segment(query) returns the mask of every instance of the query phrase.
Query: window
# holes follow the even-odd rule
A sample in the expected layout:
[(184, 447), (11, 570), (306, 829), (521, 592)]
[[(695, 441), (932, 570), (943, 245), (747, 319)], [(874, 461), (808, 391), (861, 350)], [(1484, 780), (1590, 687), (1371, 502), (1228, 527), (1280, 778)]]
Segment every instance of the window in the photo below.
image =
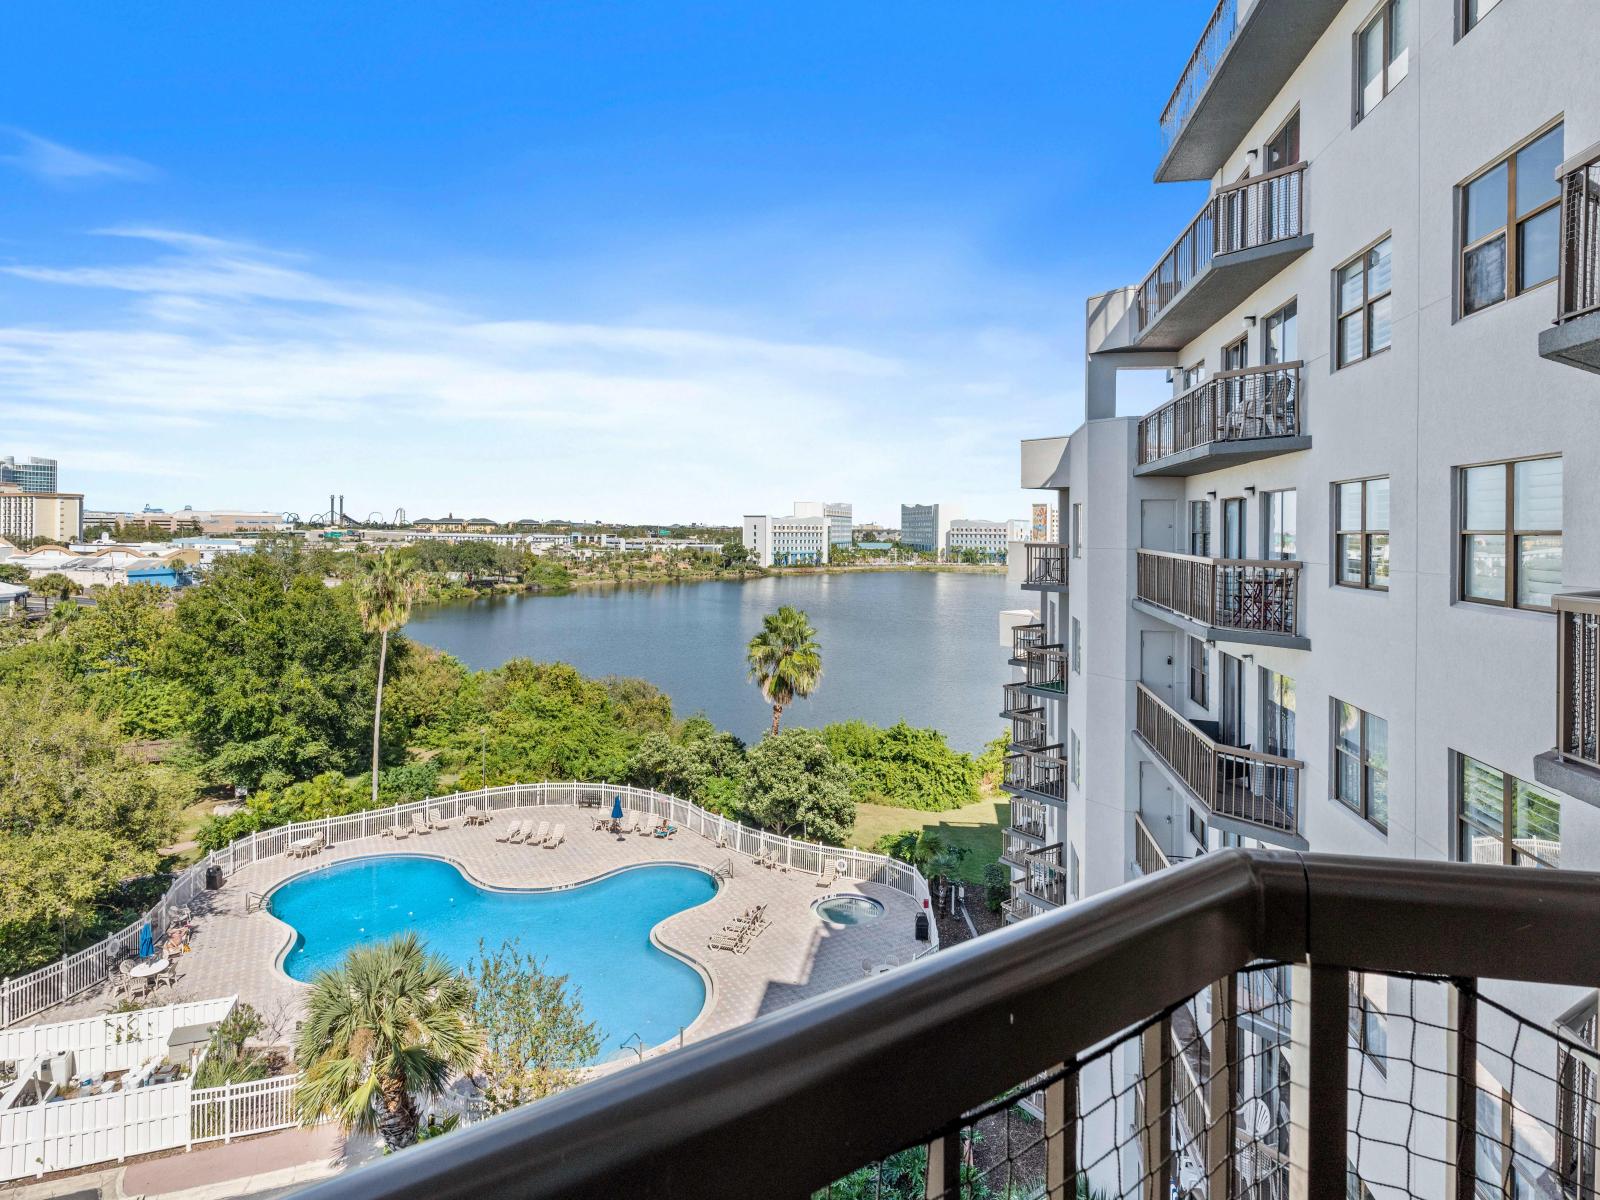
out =
[(1221, 357), (1221, 365), (1224, 372), (1245, 369), (1248, 365), (1248, 335), (1241, 335), (1237, 340), (1224, 348)]
[(1207, 846), (1206, 826), (1203, 819), (1197, 810), (1191, 807), (1188, 810), (1188, 830), (1198, 849), (1198, 853), (1205, 853)]
[(1554, 174), (1562, 161), (1563, 127), (1558, 124), (1463, 184), (1458, 190), (1461, 237), (1460, 282), (1460, 315), (1469, 315), (1554, 279), (1558, 273), (1560, 186)]
[(1462, 33), (1470, 32), (1483, 18), (1499, 4), (1500, 0), (1464, 0), (1462, 11)]
[(1075, 730), (1069, 730), (1070, 752), (1070, 771), (1072, 783), (1075, 789), (1081, 790), (1082, 784), (1082, 744)]
[(1391, 240), (1388, 236), (1337, 269), (1335, 273), (1336, 345), (1336, 366), (1343, 367), (1387, 349), (1391, 339)]
[(1083, 503), (1074, 503), (1071, 509), (1071, 527), (1070, 534), (1072, 545), (1072, 553), (1074, 558), (1082, 558), (1082, 525)]
[(1456, 794), (1457, 820), (1456, 856), (1459, 861), (1486, 864), (1558, 867), (1560, 862), (1560, 803), (1556, 797), (1546, 794), (1515, 777), (1462, 754), (1457, 754)]
[(1389, 584), (1389, 502), (1390, 482), (1387, 477), (1336, 483), (1335, 511), (1336, 515), (1335, 546), (1337, 584), (1344, 586), (1387, 591)]
[(1299, 118), (1297, 109), (1265, 146), (1264, 161), (1264, 169), (1269, 172), (1296, 165), (1300, 159)]
[(1523, 608), (1550, 609), (1552, 596), (1562, 585), (1562, 457), (1555, 456), (1460, 468), (1460, 598), (1465, 601)]
[(1334, 798), (1346, 805), (1380, 830), (1387, 832), (1388, 824), (1387, 785), (1388, 770), (1386, 721), (1363, 711), (1348, 703), (1334, 699)]
[(1266, 317), (1263, 323), (1264, 332), (1263, 351), (1265, 364), (1272, 365), (1298, 361), (1297, 338), (1297, 301), (1292, 300), (1288, 304)]
[(1236, 559), (1244, 557), (1245, 535), (1245, 509), (1243, 497), (1223, 499), (1222, 504), (1222, 557)]
[(1381, 1071), (1386, 1071), (1387, 1057), (1388, 976), (1358, 972), (1352, 972), (1349, 979), (1350, 993), (1350, 1029), (1354, 1044)]
[(1386, 0), (1356, 35), (1357, 89), (1355, 112), (1357, 120), (1369, 114), (1377, 104), (1405, 78), (1408, 70), (1408, 41), (1406, 29), (1409, 0)]
[(1293, 758), (1295, 751), (1295, 684), (1292, 678), (1261, 668), (1262, 701), (1263, 707), (1262, 734), (1265, 751), (1270, 754)]
[(1209, 659), (1205, 643), (1200, 638), (1188, 637), (1188, 691), (1191, 702), (1203, 708), (1209, 708)]
[(1082, 674), (1082, 638), (1081, 621), (1074, 616), (1071, 620), (1072, 661), (1072, 669), (1075, 674)]
[(1069, 856), (1069, 897), (1074, 901), (1079, 900), (1081, 888), (1081, 866), (1079, 857), (1075, 848), (1069, 844), (1068, 848)]
[(1206, 372), (1204, 362), (1203, 361), (1191, 367), (1183, 368), (1178, 372), (1177, 379), (1179, 386), (1179, 394), (1187, 392), (1204, 381)]
[(1209, 500), (1195, 500), (1189, 502), (1189, 554), (1205, 557), (1210, 557), (1210, 524), (1211, 508)]
[(1263, 558), (1275, 560), (1290, 560), (1296, 558), (1296, 491), (1292, 489), (1266, 492), (1262, 497), (1263, 515)]

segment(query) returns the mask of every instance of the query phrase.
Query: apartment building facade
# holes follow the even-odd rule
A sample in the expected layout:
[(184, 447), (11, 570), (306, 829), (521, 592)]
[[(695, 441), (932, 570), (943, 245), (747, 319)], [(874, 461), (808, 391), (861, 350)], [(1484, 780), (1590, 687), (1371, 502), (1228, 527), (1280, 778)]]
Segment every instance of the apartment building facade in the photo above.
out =
[(1006, 556), (1008, 544), (1024, 539), (1029, 533), (1029, 522), (1020, 520), (957, 519), (949, 521), (944, 548), (945, 552), (953, 557), (967, 551), (975, 552), (989, 559), (998, 560)]
[[(1028, 546), (1017, 577), (1040, 600), (1036, 615), (1001, 619), (1015, 674), (1001, 706), (1014, 735), (1005, 781), (1015, 801), (1005, 857), (1015, 869), (1009, 916), (1017, 920), (1227, 844), (1365, 855), (1592, 869), (1600, 865), (1600, 742), (1596, 676), (1600, 606), (1581, 594), (1600, 587), (1600, 294), (1600, 19), (1585, 0), (1223, 1), (1215, 11), (1162, 119), (1167, 143), (1155, 181), (1208, 180), (1212, 193), (1188, 226), (1149, 233), (1154, 266), (1143, 280), (1087, 300), (1085, 423), (1069, 436), (1023, 442), (1021, 482), (1059, 509), (1060, 541)], [(1117, 380), (1132, 371), (1165, 371), (1173, 398), (1142, 417), (1118, 411)], [(1353, 995), (1375, 1029), (1406, 1008), (1403, 996)], [(1582, 998), (1554, 989), (1535, 1003), (1552, 1022)]]
[(0, 537), (16, 542), (39, 538), (61, 543), (81, 538), (83, 529), (83, 494), (26, 491), (17, 483), (0, 483)]

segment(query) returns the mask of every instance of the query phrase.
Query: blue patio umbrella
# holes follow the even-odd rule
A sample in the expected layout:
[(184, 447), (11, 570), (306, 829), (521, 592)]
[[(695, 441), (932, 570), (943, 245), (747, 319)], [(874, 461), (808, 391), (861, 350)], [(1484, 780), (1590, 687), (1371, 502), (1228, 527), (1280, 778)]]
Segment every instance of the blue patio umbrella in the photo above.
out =
[(139, 947), (139, 957), (148, 958), (152, 956), (154, 948), (153, 943), (153, 932), (148, 920), (141, 929)]
[(620, 794), (614, 797), (611, 819), (615, 822), (622, 821), (624, 814), (623, 807)]

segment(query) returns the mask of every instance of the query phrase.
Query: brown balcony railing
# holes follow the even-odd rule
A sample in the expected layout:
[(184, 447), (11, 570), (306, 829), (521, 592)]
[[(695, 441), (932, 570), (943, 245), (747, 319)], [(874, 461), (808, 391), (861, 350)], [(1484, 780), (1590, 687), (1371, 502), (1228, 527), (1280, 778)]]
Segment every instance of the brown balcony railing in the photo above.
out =
[(1028, 792), (1062, 801), (1066, 800), (1067, 760), (1060, 752), (1063, 747), (1058, 743), (1036, 750), (1031, 749), (1017, 750), (1008, 754), (1004, 761), (1003, 786), (1009, 789)]
[(1031, 542), (1025, 544), (1026, 567), (1023, 587), (1066, 587), (1068, 580), (1068, 560), (1067, 548), (1064, 544)]
[(1558, 728), (1557, 753), (1564, 760), (1600, 770), (1600, 593), (1572, 593), (1553, 596), (1553, 603), (1558, 619), (1557, 655), (1558, 659)]
[(1042, 713), (1020, 718), (1013, 718), (1010, 735), (1010, 745), (1015, 749), (1043, 750), (1047, 744), (1047, 723)]
[(1022, 683), (1011, 683), (1003, 686), (1003, 707), (1000, 715), (1004, 718), (1015, 720), (1025, 720), (1043, 716), (1043, 705), (1040, 699), (1029, 694)]
[(1024, 891), (1032, 899), (1057, 907), (1067, 903), (1067, 877), (1062, 861), (1062, 847), (1059, 842), (1049, 846), (1032, 851), (1027, 857), (1023, 883)]
[(1045, 643), (1045, 625), (1041, 622), (1013, 626), (1012, 632), (1012, 658), (1023, 659), (1028, 651)]
[(1028, 855), (1038, 848), (1037, 843), (1021, 836), (1007, 829), (1003, 834), (1003, 842), (1001, 860), (1019, 869), (1025, 869)]
[(1029, 650), (1025, 668), (1025, 686), (1043, 690), (1062, 692), (1066, 691), (1067, 658), (1064, 648), (1059, 645), (1048, 645)]
[(1299, 586), (1302, 564), (1292, 560), (1219, 559), (1140, 549), (1137, 553), (1137, 598), (1213, 628), (1294, 636), (1299, 634)]
[(1144, 417), (1139, 423), (1138, 450), (1140, 465), (1152, 463), (1180, 452), (1212, 444), (1246, 442), (1259, 439), (1300, 436), (1301, 429), (1301, 361), (1218, 373)]
[(1210, 264), (1216, 255), (1234, 253), (1298, 237), (1304, 232), (1305, 182), (1306, 163), (1302, 162), (1228, 185), (1213, 195), (1138, 288), (1134, 306), (1135, 334), (1143, 334)]
[(1227, 745), (1206, 734), (1159, 699), (1142, 683), (1137, 688), (1136, 728), (1139, 735), (1211, 813), (1268, 830), (1298, 837), (1298, 783), (1304, 762)]
[(1135, 812), (1134, 817), (1134, 841), (1135, 861), (1141, 875), (1149, 875), (1170, 865), (1169, 860), (1152, 833), (1141, 817)]
[(1165, 147), (1170, 148), (1194, 109), (1237, 31), (1237, 0), (1220, 0), (1161, 115), (1160, 122)]
[(1044, 805), (1021, 798), (1013, 798), (1010, 803), (1009, 830), (1040, 841), (1047, 836), (1047, 812)]
[(1012, 899), (1002, 902), (1003, 919), (1007, 923), (1014, 923), (1042, 915), (1049, 910), (1029, 896), (1022, 885), (1014, 885)]
[(1561, 252), (1559, 273), (1557, 322), (1563, 322), (1600, 309), (1600, 154), (1586, 163), (1568, 172), (1563, 179), (1561, 218)]

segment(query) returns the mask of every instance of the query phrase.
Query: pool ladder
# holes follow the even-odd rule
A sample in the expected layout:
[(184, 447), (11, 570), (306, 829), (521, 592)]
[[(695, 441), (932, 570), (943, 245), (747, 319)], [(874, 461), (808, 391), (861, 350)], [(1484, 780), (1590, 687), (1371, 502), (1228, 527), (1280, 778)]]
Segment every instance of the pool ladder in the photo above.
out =
[(247, 914), (264, 908), (265, 904), (265, 894), (254, 892), (247, 892), (245, 898), (245, 911)]
[(731, 879), (734, 871), (732, 858), (730, 857), (716, 867), (712, 872), (714, 877), (719, 880)]

